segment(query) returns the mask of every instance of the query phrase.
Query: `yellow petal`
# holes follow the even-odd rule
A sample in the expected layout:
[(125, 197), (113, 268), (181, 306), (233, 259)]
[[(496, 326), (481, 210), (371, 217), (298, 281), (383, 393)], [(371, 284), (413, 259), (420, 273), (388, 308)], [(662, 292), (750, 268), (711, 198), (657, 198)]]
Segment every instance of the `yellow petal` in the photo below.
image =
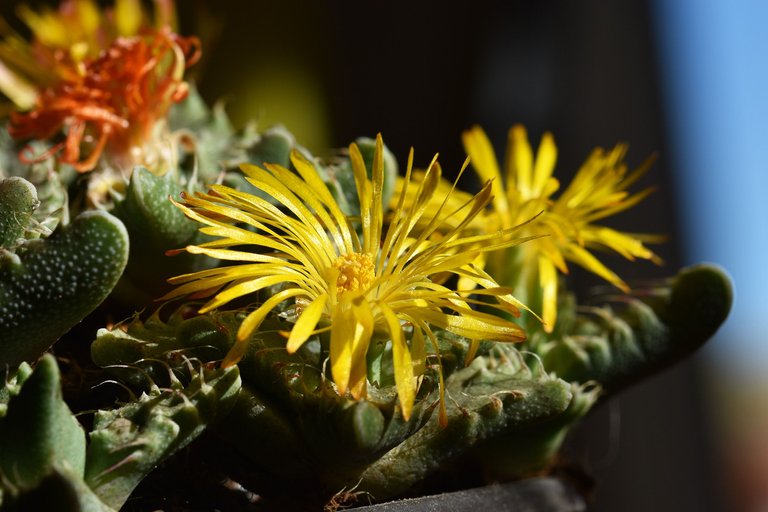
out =
[(274, 274), (251, 279), (247, 279), (237, 284), (232, 285), (217, 295), (203, 307), (198, 312), (205, 313), (222, 306), (235, 299), (277, 284), (286, 283), (286, 277), (279, 274)]
[(366, 356), (373, 331), (374, 325), (374, 317), (369, 303), (364, 296), (360, 295), (352, 301), (353, 313), (357, 322), (362, 328), (356, 328), (356, 335), (353, 342), (352, 349), (352, 364), (349, 384), (351, 393), (354, 398), (358, 399), (365, 396), (367, 380), (367, 363)]
[(442, 174), (441, 166), (437, 160), (437, 155), (435, 155), (428, 166), (426, 172), (424, 173), (417, 189), (416, 195), (415, 206), (418, 208), (423, 208), (434, 197), (434, 193), (438, 188), (440, 184), (440, 178)]
[(557, 156), (557, 148), (554, 142), (553, 136), (548, 132), (543, 135), (539, 145), (533, 171), (533, 179), (531, 195), (540, 197), (546, 189), (555, 167)]
[(95, 1), (91, 0), (79, 0), (77, 4), (78, 17), (79, 17), (78, 23), (79, 27), (89, 38), (95, 35), (101, 24), (101, 11)]
[[(331, 245), (327, 233), (317, 221), (315, 215), (296, 194), (296, 193), (275, 177), (274, 174), (279, 174), (281, 168), (277, 165), (265, 164), (272, 173), (264, 171), (258, 167), (247, 164), (240, 166), (250, 174), (248, 181), (256, 187), (272, 197), (297, 216), (298, 222), (289, 223), (289, 226), (302, 233), (311, 233), (315, 243), (325, 247)], [(264, 208), (271, 210), (276, 218), (285, 217), (274, 207), (263, 200), (257, 203)], [(247, 199), (254, 198), (250, 194), (230, 189), (229, 192), (232, 196)], [(215, 186), (211, 188), (218, 190)], [(297, 239), (302, 240), (302, 236)]]
[(629, 288), (620, 277), (604, 265), (588, 251), (574, 244), (570, 244), (568, 248), (568, 258), (588, 270), (596, 274), (625, 292), (629, 292)]
[[(393, 212), (391, 224), (387, 234), (386, 242), (392, 240), (391, 246), (386, 245), (387, 253), (396, 258), (389, 258), (382, 267), (382, 275), (399, 274), (404, 266), (418, 249), (421, 243), (415, 242), (409, 237), (412, 229), (417, 225), (420, 218), (427, 209), (430, 199), (439, 185), (441, 170), (434, 157), (426, 172), (423, 180), (419, 183), (415, 201), (410, 206), (407, 211), (399, 210)], [(429, 235), (428, 230), (423, 230), (418, 240), (425, 240)]]
[(297, 289), (288, 289), (277, 293), (269, 299), (260, 307), (248, 315), (241, 324), (238, 330), (235, 343), (230, 349), (222, 362), (222, 367), (226, 368), (234, 365), (238, 363), (246, 353), (249, 339), (254, 330), (258, 328), (261, 323), (268, 313), (281, 302), (289, 298), (306, 294), (305, 290)]
[(367, 390), (367, 366), (365, 357), (353, 359), (349, 384), (349, 391), (354, 399), (360, 399), (366, 396)]
[(237, 364), (244, 357), (248, 347), (248, 338), (239, 339), (238, 338), (230, 349), (221, 363), (222, 368), (228, 368)]
[(340, 394), (344, 394), (354, 385), (360, 383), (359, 361), (362, 360), (365, 364), (365, 355), (373, 329), (373, 318), (366, 300), (359, 301), (349, 300), (336, 305), (332, 314), (332, 324), (336, 327), (331, 330), (330, 354), (331, 366), (331, 372)]
[(506, 165), (507, 173), (507, 187), (510, 188), (514, 187), (518, 189), (525, 199), (531, 197), (532, 168), (533, 164), (533, 155), (531, 147), (528, 140), (526, 129), (521, 125), (515, 125), (510, 130), (508, 136), (508, 149)]
[(413, 363), (413, 371), (414, 375), (419, 376), (425, 372), (426, 368), (426, 350), (424, 333), (419, 327), (413, 330), (411, 342), (411, 356)]
[(227, 354), (222, 362), (222, 366), (226, 368), (235, 364), (241, 360), (247, 349), (247, 343), (251, 335), (259, 326), (269, 312), (282, 302), (290, 298), (308, 294), (305, 290), (295, 288), (280, 291), (262, 304), (259, 308), (247, 315), (241, 324), (237, 332), (236, 341)]
[(244, 261), (264, 263), (286, 264), (285, 259), (280, 258), (270, 255), (235, 250), (219, 249), (210, 249), (198, 246), (187, 246), (186, 251), (192, 254), (205, 254), (213, 258), (224, 260), (237, 261)]
[(18, 15), (30, 29), (36, 39), (45, 46), (61, 48), (66, 48), (70, 40), (68, 30), (60, 17), (49, 11), (39, 14), (22, 3), (17, 10)]
[[(162, 296), (159, 300), (166, 300), (188, 294), (212, 288), (218, 288), (227, 283), (233, 283), (246, 280), (255, 280), (261, 278), (276, 279), (275, 275), (280, 277), (276, 283), (301, 281), (303, 277), (294, 270), (281, 265), (269, 265), (251, 264), (249, 265), (240, 265), (215, 268), (194, 273), (177, 276), (168, 280), (170, 284), (177, 284), (181, 285)], [(208, 311), (207, 306), (203, 311)]]
[(329, 215), (329, 210), (339, 210), (338, 207), (334, 208), (335, 202), (326, 203), (324, 191), (330, 195), (324, 183), (311, 186), (287, 169), (276, 165), (267, 165), (270, 171), (276, 179), (284, 184), (302, 200), (316, 217), (316, 229), (321, 235), (327, 230), (333, 237), (337, 247), (352, 247), (346, 219), (342, 216)]
[(472, 339), (513, 342), (525, 340), (526, 336), (520, 327), (496, 316), (469, 309), (463, 311), (458, 308), (452, 308), (462, 314), (449, 314), (426, 309), (412, 314), (432, 324), (464, 337)]
[[(465, 150), (470, 158), (471, 162), (482, 182), (491, 181), (493, 189), (493, 200), (494, 206), (499, 213), (506, 217), (509, 209), (506, 196), (504, 189), (505, 183), (502, 178), (494, 150), (484, 131), (479, 126), (475, 126), (462, 134), (462, 139)], [(511, 182), (507, 180), (506, 184), (508, 187)]]
[(546, 333), (550, 333), (553, 331), (557, 317), (557, 302), (558, 280), (557, 271), (551, 260), (541, 256), (538, 258), (539, 274), (539, 281), (542, 291), (542, 313), (543, 327)]
[(371, 185), (367, 176), (367, 172), (364, 160), (357, 145), (353, 143), (349, 147), (349, 155), (357, 189), (359, 201), (361, 222), (363, 235), (363, 250), (367, 250), (372, 246), (371, 233), (371, 226), (372, 222), (371, 209), (376, 207), (372, 203), (372, 194)]
[(382, 303), (380, 307), (385, 319), (391, 337), (392, 345), (392, 352), (396, 387), (404, 419), (407, 421), (410, 417), (415, 399), (416, 387), (416, 380), (413, 371), (413, 364), (410, 352), (406, 343), (403, 337), (402, 328), (399, 320), (392, 310)]
[[(305, 181), (309, 188), (316, 192), (320, 199), (326, 207), (338, 226), (346, 226), (347, 221), (345, 216), (339, 207), (336, 201), (321, 178), (313, 164), (309, 161), (297, 150), (293, 150), (291, 154), (291, 160), (297, 171)], [(352, 243), (348, 229), (341, 229), (341, 234), (344, 240), (343, 245), (347, 252), (353, 252)]]
[(653, 252), (648, 249), (643, 245), (642, 241), (629, 234), (619, 232), (609, 228), (601, 227), (597, 227), (594, 229), (587, 229), (583, 234), (584, 242), (592, 245), (599, 244), (610, 248), (631, 261), (635, 258), (650, 259), (654, 258)]
[(37, 88), (12, 71), (0, 61), (0, 92), (4, 93), (20, 110), (27, 110), (32, 108), (35, 104), (37, 96)]
[(606, 217), (611, 216), (633, 207), (643, 200), (655, 191), (655, 188), (648, 188), (623, 200), (614, 206), (607, 207), (599, 209), (584, 218), (584, 222), (592, 222)]
[[(402, 218), (406, 209), (405, 207), (407, 198), (412, 205), (414, 201), (411, 193), (414, 189), (411, 185), (412, 170), (414, 153), (413, 147), (409, 152), (406, 169), (406, 173), (404, 177), (397, 177), (395, 186), (397, 199), (397, 205), (393, 208), (391, 216), (392, 220), (389, 225), (383, 242), (381, 246), (381, 259), (392, 253), (392, 245), (396, 237), (402, 229), (403, 223), (398, 220)], [(380, 264), (378, 267), (382, 268), (385, 266)]]
[[(457, 290), (466, 291), (468, 292), (476, 288), (477, 283), (471, 279), (463, 275), (459, 276), (457, 284)], [(489, 254), (485, 252), (481, 252), (476, 254), (471, 263), (472, 267), (484, 268)]]
[[(449, 253), (446, 249), (455, 243), (459, 244), (463, 243), (464, 237), (456, 241), (451, 241), (456, 237), (460, 237), (462, 231), (471, 220), (486, 207), (491, 199), (490, 195), (491, 191), (490, 183), (486, 183), (482, 189), (472, 200), (471, 207), (459, 224), (451, 229), (437, 242), (428, 243), (427, 240), (441, 223), (434, 220), (423, 231), (405, 254), (398, 258), (399, 262), (394, 267), (394, 273), (399, 274), (408, 262), (411, 268), (417, 267), (424, 268), (431, 266), (436, 255), (444, 256)], [(422, 254), (415, 255), (425, 246), (429, 248), (420, 252)]]
[(318, 322), (323, 313), (325, 305), (329, 295), (323, 294), (316, 298), (310, 305), (306, 307), (297, 320), (291, 331), (286, 347), (289, 354), (294, 353), (314, 332)]
[[(491, 289), (498, 288), (498, 285), (489, 274), (480, 268), (474, 267), (464, 267), (460, 269), (457, 269), (454, 273), (467, 279), (487, 289)], [(524, 304), (510, 294), (496, 295), (497, 300), (504, 302), (513, 307), (513, 311), (518, 309), (522, 309), (532, 314), (538, 318), (539, 317)], [(516, 317), (519, 313), (517, 311)]]
[(384, 206), (382, 203), (382, 198), (384, 179), (383, 142), (381, 134), (377, 134), (372, 171), (372, 186), (373, 190), (372, 194), (371, 231), (369, 238), (369, 245), (362, 247), (365, 252), (373, 253), (377, 252), (380, 244), (382, 231)]

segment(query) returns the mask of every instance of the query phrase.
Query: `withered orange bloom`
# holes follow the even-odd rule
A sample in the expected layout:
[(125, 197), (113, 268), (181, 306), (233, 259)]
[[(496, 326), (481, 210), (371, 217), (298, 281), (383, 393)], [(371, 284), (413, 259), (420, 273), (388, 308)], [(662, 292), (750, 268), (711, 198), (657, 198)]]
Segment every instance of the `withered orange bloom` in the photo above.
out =
[(61, 162), (71, 165), (79, 172), (92, 171), (106, 148), (118, 164), (128, 162), (131, 149), (148, 139), (156, 122), (165, 117), (170, 106), (186, 97), (188, 86), (183, 80), (184, 70), (199, 59), (200, 47), (198, 38), (179, 36), (166, 27), (161, 29), (144, 29), (134, 36), (117, 38), (97, 58), (84, 62), (83, 74), (65, 78), (41, 90), (32, 109), (26, 112), (11, 113), (10, 135), (19, 140), (54, 138), (63, 130), (65, 138), (43, 154), (30, 155), (28, 149), (23, 150), (19, 158), (28, 163), (44, 160), (57, 153)]

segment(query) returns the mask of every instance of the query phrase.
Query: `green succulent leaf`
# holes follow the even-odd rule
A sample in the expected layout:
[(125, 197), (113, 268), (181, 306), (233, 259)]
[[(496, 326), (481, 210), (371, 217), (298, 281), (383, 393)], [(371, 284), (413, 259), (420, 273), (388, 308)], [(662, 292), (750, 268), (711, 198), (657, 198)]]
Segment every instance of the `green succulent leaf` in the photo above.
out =
[(116, 509), (121, 507), (141, 480), (163, 461), (198, 437), (211, 423), (225, 416), (236, 400), (240, 389), (240, 378), (237, 366), (228, 369), (208, 370), (201, 368), (194, 371), (190, 382), (183, 388), (161, 390), (155, 387), (148, 393), (118, 409), (97, 412), (88, 447), (85, 480), (97, 496), (106, 504)]
[(28, 363), (24, 362), (15, 371), (9, 372), (0, 372), (0, 378), (3, 382), (3, 386), (0, 389), (0, 418), (4, 417), (7, 412), (7, 406), (11, 398), (19, 394), (23, 385), (32, 373), (33, 369)]
[[(181, 358), (198, 359), (206, 363), (221, 360), (233, 342), (233, 337), (242, 318), (236, 313), (218, 313), (210, 315), (192, 316), (192, 308), (182, 307), (176, 310), (166, 319), (161, 319), (161, 309), (144, 321), (136, 317), (112, 329), (100, 328), (91, 347), (91, 358), (99, 366), (108, 367), (134, 364), (139, 361), (148, 361), (143, 367), (150, 378), (167, 373), (165, 366), (151, 363), (155, 361), (178, 362)], [(136, 372), (120, 373), (138, 385), (146, 379)], [(119, 368), (112, 370), (119, 373)]]
[(16, 486), (24, 488), (33, 488), (49, 474), (54, 466), (70, 469), (74, 475), (83, 476), (85, 464), (85, 433), (62, 398), (58, 366), (53, 356), (47, 355), (42, 358), (17, 395), (10, 399), (5, 417), (0, 418), (0, 469), (5, 477)]
[[(67, 204), (68, 200), (67, 187), (76, 180), (78, 173), (70, 166), (59, 163), (52, 159), (30, 164), (21, 162), (18, 155), (22, 151), (35, 155), (44, 154), (51, 149), (50, 145), (41, 141), (31, 141), (22, 145), (11, 137), (4, 122), (0, 121), (0, 181), (7, 178), (20, 178), (25, 180), (36, 188), (36, 196), (39, 202), (32, 216), (32, 223), (25, 226), (29, 231), (24, 235), (30, 238), (48, 234), (56, 228), (63, 220), (65, 224), (68, 220)], [(5, 200), (0, 200), (0, 209), (2, 204)]]
[(28, 228), (33, 214), (39, 203), (35, 186), (23, 178), (17, 177), (11, 177), (0, 180), (0, 248), (12, 250), (23, 240), (23, 235)]
[[(334, 488), (356, 485), (382, 499), (404, 491), (445, 466), (479, 456), (484, 447), (498, 443), (509, 446), (505, 456), (488, 460), (486, 469), (500, 475), (525, 475), (549, 465), (569, 427), (589, 410), (597, 395), (597, 389), (575, 386), (526, 365), (523, 356), (511, 346), (486, 350), (487, 356), (476, 358), (468, 368), (461, 365), (470, 342), (457, 336), (437, 332), (446, 378), (448, 427), (441, 425), (438, 416), (439, 393), (434, 372), (425, 374), (410, 420), (404, 420), (397, 405), (397, 393), (386, 369), (373, 372), (379, 381), (369, 387), (367, 400), (356, 400), (338, 394), (331, 380), (324, 374), (323, 339), (312, 337), (296, 353), (288, 354), (282, 332), (290, 328), (290, 322), (269, 316), (249, 341), (249, 349), (239, 365), (245, 386), (226, 421), (216, 425), (215, 431), (248, 457), (255, 466), (279, 476)], [(212, 360), (221, 358), (232, 345), (244, 312), (214, 312), (189, 318), (192, 308), (181, 307), (164, 322), (158, 313), (143, 321), (134, 318), (119, 329), (101, 331), (91, 348), (94, 360), (101, 365), (120, 365), (140, 359), (147, 375), (160, 375), (151, 359), (169, 361), (176, 355), (206, 352)], [(515, 459), (514, 451), (521, 451), (524, 446), (526, 456)], [(375, 353), (370, 364), (382, 366)]]
[(212, 265), (213, 260), (184, 253), (173, 257), (166, 256), (166, 251), (183, 247), (188, 244), (201, 242), (198, 225), (185, 217), (181, 210), (174, 206), (169, 198), (179, 199), (183, 188), (176, 172), (171, 171), (161, 176), (156, 175), (142, 167), (135, 167), (124, 200), (116, 204), (113, 212), (125, 225), (131, 240), (130, 257), (118, 290), (120, 297), (138, 306), (150, 303), (159, 296), (168, 291), (167, 278), (181, 273), (190, 272)]
[(81, 475), (76, 475), (69, 469), (55, 465), (47, 475), (43, 477), (35, 487), (24, 489), (16, 489), (6, 492), (7, 500), (0, 499), (0, 511), (5, 512), (49, 511), (66, 512), (115, 512), (115, 510), (102, 502), (84, 482)]
[(80, 321), (104, 300), (116, 284), (126, 264), (129, 244), (127, 233), (122, 223), (110, 214), (100, 211), (88, 211), (80, 215), (69, 225), (58, 229), (48, 238), (28, 241), (14, 253), (0, 250), (0, 367), (14, 367), (24, 361), (34, 361), (62, 335)]
[[(477, 357), (468, 367), (457, 371), (446, 380), (447, 404), (447, 423), (441, 426), (437, 413), (433, 414), (428, 423), (372, 463), (360, 474), (358, 490), (369, 492), (378, 500), (401, 494), (431, 474), (452, 466), (461, 466), (464, 460), (478, 460), (489, 474), (507, 477), (521, 477), (543, 469), (550, 464), (570, 426), (587, 412), (597, 397), (597, 392), (573, 386), (563, 380), (530, 370), (521, 363), (522, 357), (509, 346), (502, 356)], [(437, 401), (436, 395), (429, 400)]]
[(710, 265), (698, 265), (680, 271), (677, 276), (659, 286), (637, 291), (637, 297), (623, 297), (617, 310), (608, 305), (591, 309), (577, 318), (573, 329), (561, 339), (548, 342), (537, 348), (546, 369), (569, 381), (576, 382), (598, 381), (607, 392), (614, 392), (679, 361), (702, 346), (716, 331), (728, 315), (732, 301), (732, 288), (730, 278), (720, 268)]
[(249, 163), (260, 166), (266, 163), (278, 164), (284, 167), (289, 168), (291, 164), (290, 159), (291, 150), (296, 146), (296, 142), (292, 134), (284, 126), (273, 126), (261, 133), (257, 141), (248, 149)]

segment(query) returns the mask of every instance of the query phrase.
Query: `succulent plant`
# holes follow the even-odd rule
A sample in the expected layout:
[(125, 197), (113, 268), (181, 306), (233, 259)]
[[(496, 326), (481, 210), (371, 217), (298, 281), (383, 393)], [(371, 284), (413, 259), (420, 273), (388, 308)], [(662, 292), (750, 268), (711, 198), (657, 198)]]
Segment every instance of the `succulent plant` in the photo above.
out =
[(240, 380), (237, 368), (222, 370), (208, 370), (189, 361), (183, 380), (173, 377), (169, 387), (162, 389), (152, 383), (149, 390), (120, 408), (97, 410), (86, 447), (86, 433), (63, 400), (57, 363), (51, 355), (45, 355), (32, 372), (26, 363), (0, 392), (3, 407), (0, 412), (0, 510), (30, 510), (47, 504), (57, 510), (74, 511), (110, 511), (119, 509), (139, 482), (155, 467), (196, 438), (213, 422), (226, 415), (238, 395)]
[[(0, 506), (21, 509), (26, 500), (33, 500), (34, 490), (41, 486), (48, 487), (57, 475), (67, 481), (82, 480), (85, 467), (86, 436), (84, 430), (72, 414), (61, 395), (58, 366), (53, 356), (44, 356), (33, 372), (29, 373), (28, 367), (21, 368), (14, 384), (15, 389), (6, 391), (10, 395), (5, 413), (0, 419)], [(75, 497), (76, 502), (87, 498)]]
[[(128, 257), (128, 237), (124, 227), (116, 218), (106, 212), (92, 211), (82, 213), (66, 226), (60, 225), (49, 237), (18, 241), (27, 226), (11, 224), (16, 221), (30, 220), (29, 205), (34, 203), (31, 185), (21, 178), (8, 178), (2, 182), (0, 192), (4, 194), (0, 201), (3, 205), (5, 219), (16, 219), (4, 222), (7, 246), (0, 249), (0, 365), (13, 367), (24, 361), (34, 361), (59, 338), (84, 318), (106, 298), (122, 274)], [(20, 190), (25, 190), (25, 200), (6, 202), (6, 196), (15, 194)]]
[(571, 382), (597, 381), (607, 393), (613, 393), (677, 362), (702, 346), (717, 330), (729, 313), (733, 299), (730, 280), (723, 270), (713, 265), (698, 265), (683, 269), (672, 279), (636, 291), (634, 296), (617, 296), (611, 305), (585, 308), (585, 312), (577, 316), (570, 329), (560, 340), (546, 341), (534, 346), (546, 369)]
[(190, 367), (186, 385), (174, 378), (170, 388), (161, 389), (154, 384), (149, 391), (132, 400), (119, 409), (101, 410), (96, 413), (87, 452), (84, 479), (94, 494), (110, 507), (118, 509), (123, 505), (139, 482), (163, 461), (188, 444), (197, 437), (214, 422), (226, 416), (238, 395), (240, 387), (240, 378), (237, 368), (209, 370), (188, 360)]
[[(588, 411), (597, 400), (676, 361), (704, 342), (724, 319), (730, 307), (731, 293), (728, 278), (714, 266), (688, 268), (641, 299), (625, 296), (614, 298), (623, 307), (615, 312), (608, 306), (587, 308), (591, 313), (577, 316), (569, 333), (536, 347), (537, 355), (522, 352), (512, 345), (483, 344), (470, 364), (463, 366), (470, 342), (444, 331), (438, 334), (447, 398), (447, 423), (442, 425), (437, 411), (440, 395), (437, 372), (426, 372), (411, 418), (406, 421), (398, 408), (391, 361), (382, 353), (392, 349), (380, 339), (378, 355), (369, 354), (368, 373), (373, 386), (366, 400), (355, 400), (338, 395), (327, 373), (322, 334), (293, 354), (287, 354), (282, 333), (290, 324), (278, 318), (269, 320), (249, 339), (247, 353), (239, 364), (244, 385), (230, 416), (215, 429), (264, 472), (310, 488), (322, 487), (327, 492), (352, 487), (379, 500), (406, 493), (439, 472), (478, 472), (504, 479), (534, 474), (551, 464), (569, 428)], [(164, 321), (155, 313), (147, 321), (133, 320), (114, 330), (101, 330), (91, 349), (94, 360), (104, 366), (143, 361), (148, 374), (162, 370), (151, 362), (187, 354), (214, 361), (224, 356), (235, 340), (236, 330), (246, 313), (237, 311), (189, 316), (192, 306), (181, 306)], [(428, 357), (435, 363), (438, 359), (436, 351)], [(704, 326), (701, 311), (708, 311)]]
[[(639, 203), (651, 191), (628, 192), (647, 167), (628, 173), (624, 146), (594, 152), (556, 199), (554, 139), (546, 133), (535, 159), (523, 127), (511, 128), (509, 156), (502, 174), (487, 137), (478, 126), (464, 133), (464, 145), (483, 184), (473, 195), (442, 179), (436, 156), (422, 172), (409, 154), (404, 175), (380, 136), (360, 139), (325, 161), (314, 157), (282, 126), (234, 128), (221, 102), (210, 109), (182, 74), (199, 56), (199, 40), (176, 34), (170, 2), (157, 2), (154, 25), (138, 3), (119, 0), (113, 12), (102, 16), (93, 0), (84, 0), (45, 15), (65, 29), (96, 12), (89, 30), (62, 31), (64, 43), (30, 25), (39, 53), (14, 35), (0, 43), (0, 89), (19, 106), (0, 131), (0, 450), (0, 510), (58, 509), (107, 512), (121, 509), (143, 480), (206, 432), (201, 441), (235, 454), (225, 476), (239, 472), (269, 500), (284, 491), (285, 504), (300, 490), (318, 503), (336, 503), (340, 488), (378, 501), (442, 487), (433, 482), (519, 478), (551, 470), (568, 430), (599, 401), (687, 356), (711, 337), (728, 314), (733, 296), (728, 276), (711, 264), (684, 269), (672, 279), (633, 290), (589, 251), (600, 246), (631, 259), (658, 260), (645, 244), (657, 239), (618, 232), (595, 222)], [(72, 412), (55, 357), (46, 353), (62, 336), (77, 353), (70, 362), (90, 382), (119, 384), (104, 402)], [(563, 282), (568, 263), (580, 265), (617, 287), (617, 293), (593, 296), (580, 306)], [(270, 482), (290, 482), (270, 492)], [(90, 358), (81, 354), (90, 336)], [(81, 383), (79, 393), (97, 395)]]

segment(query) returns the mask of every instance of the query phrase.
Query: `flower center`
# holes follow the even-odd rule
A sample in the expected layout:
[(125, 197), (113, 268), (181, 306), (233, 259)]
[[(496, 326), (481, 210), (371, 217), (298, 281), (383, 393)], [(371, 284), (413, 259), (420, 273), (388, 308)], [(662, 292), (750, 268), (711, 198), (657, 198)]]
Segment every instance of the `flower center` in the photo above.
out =
[(375, 277), (373, 260), (369, 254), (363, 254), (353, 253), (351, 254), (341, 255), (334, 264), (334, 268), (338, 269), (339, 273), (337, 279), (337, 293), (340, 295), (347, 291), (355, 291), (365, 289), (371, 284)]

